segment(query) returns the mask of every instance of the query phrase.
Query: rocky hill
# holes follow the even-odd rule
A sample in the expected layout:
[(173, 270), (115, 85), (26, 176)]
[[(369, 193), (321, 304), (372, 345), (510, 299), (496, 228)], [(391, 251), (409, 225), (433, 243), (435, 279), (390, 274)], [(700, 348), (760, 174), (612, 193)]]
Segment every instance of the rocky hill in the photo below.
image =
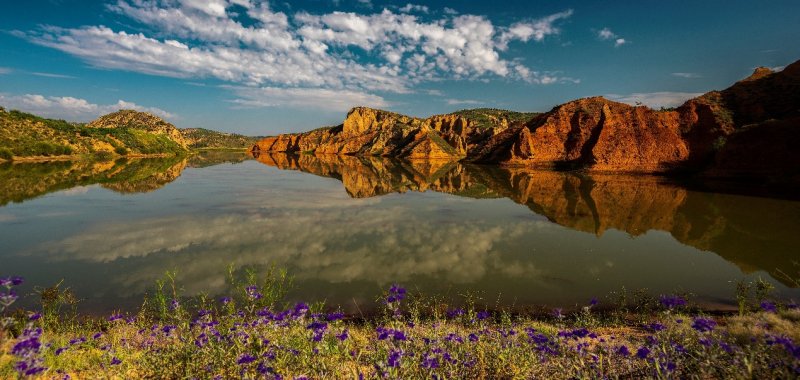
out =
[(351, 110), (341, 125), (334, 127), (318, 129), (307, 133), (282, 135), (263, 139), (252, 148), (257, 151), (270, 152), (311, 152), (319, 154), (356, 155), (373, 155), (388, 156), (412, 159), (422, 158), (431, 159), (454, 159), (463, 158), (490, 138), (516, 124), (521, 125), (531, 114), (500, 110), (482, 109), (461, 111), (449, 114), (432, 116), (426, 119), (411, 117), (391, 112), (363, 107), (356, 107)]
[(15, 110), (8, 111), (0, 106), (0, 161), (19, 159), (50, 159), (54, 157), (71, 158), (82, 156), (148, 156), (183, 155), (191, 149), (214, 148), (225, 148), (246, 149), (252, 146), (259, 138), (219, 132), (198, 128), (180, 130), (170, 123), (152, 114), (130, 110), (121, 110), (101, 117), (87, 124), (73, 123), (62, 120), (47, 119)]
[(215, 149), (228, 148), (247, 149), (253, 146), (259, 140), (263, 137), (254, 137), (237, 134), (219, 132), (202, 128), (187, 128), (180, 130), (189, 147), (195, 149)]
[(252, 147), (253, 152), (298, 152), (360, 156), (375, 155), (412, 159), (418, 158), (459, 160), (515, 166), (660, 173), (684, 172), (719, 177), (758, 177), (781, 181), (800, 182), (800, 157), (795, 148), (800, 142), (800, 60), (779, 72), (760, 67), (749, 77), (722, 91), (713, 91), (691, 100), (676, 109), (657, 111), (644, 106), (633, 106), (598, 97), (580, 99), (560, 105), (545, 113), (539, 114), (484, 109), (468, 110), (423, 119), (362, 107), (352, 109), (341, 125), (304, 133), (265, 138)]
[(91, 156), (132, 156), (179, 155), (188, 152), (186, 141), (178, 130), (172, 125), (155, 116), (146, 113), (124, 110), (104, 116), (88, 124), (72, 123), (61, 120), (47, 119), (15, 110), (10, 111), (0, 108), (0, 160), (39, 158)]
[(95, 120), (87, 124), (87, 128), (106, 129), (119, 129), (138, 130), (145, 131), (152, 134), (163, 136), (176, 143), (182, 147), (187, 148), (188, 144), (182, 133), (173, 125), (156, 116), (149, 113), (130, 110), (122, 110), (102, 116)]

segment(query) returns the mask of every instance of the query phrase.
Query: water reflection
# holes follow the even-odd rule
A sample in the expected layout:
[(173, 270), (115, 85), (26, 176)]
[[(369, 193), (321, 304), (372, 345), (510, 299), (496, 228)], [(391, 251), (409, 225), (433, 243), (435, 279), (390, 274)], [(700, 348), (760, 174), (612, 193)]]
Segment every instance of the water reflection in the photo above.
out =
[[(742, 277), (742, 272), (782, 279), (778, 271), (797, 273), (793, 248), (800, 239), (794, 232), (800, 224), (799, 202), (748, 196), (693, 191), (656, 177), (581, 174), (466, 165), (447, 161), (401, 161), (373, 158), (324, 156), (260, 155), (256, 163), (240, 153), (207, 152), (193, 157), (119, 161), (7, 165), (1, 168), (3, 205), (0, 214), (3, 271), (28, 277), (32, 284), (45, 285), (62, 279), (86, 300), (83, 306), (99, 310), (138, 306), (144, 291), (167, 270), (178, 269), (178, 280), (189, 294), (220, 294), (226, 292), (225, 269), (232, 264), (235, 268), (280, 266), (295, 274), (298, 291), (294, 297), (343, 304), (370, 304), (380, 289), (398, 281), (433, 294), (457, 294), (469, 290), (481, 291), (491, 303), (501, 294), (503, 304), (543, 303), (568, 306), (621, 289), (649, 288), (655, 294), (683, 289), (708, 300), (731, 303), (734, 281)], [(788, 280), (778, 290), (800, 295)]]
[(601, 236), (611, 229), (623, 231), (634, 237), (652, 230), (667, 231), (680, 243), (699, 249), (713, 252), (735, 264), (746, 273), (763, 270), (790, 286), (795, 283), (785, 276), (795, 274), (798, 268), (797, 233), (800, 222), (800, 202), (709, 192), (692, 191), (660, 177), (611, 174), (592, 174), (472, 165), (449, 161), (397, 161), (371, 157), (260, 154), (256, 157), (259, 162), (285, 170), (297, 170), (341, 180), (347, 193), (354, 198), (372, 197), (397, 192), (429, 190), (472, 198), (508, 198), (559, 225)]
[(156, 190), (175, 180), (186, 167), (205, 167), (227, 162), (241, 162), (251, 158), (240, 152), (212, 151), (202, 151), (189, 157), (178, 156), (147, 158), (122, 158), (114, 160), (96, 161), (88, 160), (41, 162), (8, 162), (0, 164), (0, 207), (12, 202), (18, 203), (50, 193), (99, 183), (102, 187), (121, 193), (142, 193)]

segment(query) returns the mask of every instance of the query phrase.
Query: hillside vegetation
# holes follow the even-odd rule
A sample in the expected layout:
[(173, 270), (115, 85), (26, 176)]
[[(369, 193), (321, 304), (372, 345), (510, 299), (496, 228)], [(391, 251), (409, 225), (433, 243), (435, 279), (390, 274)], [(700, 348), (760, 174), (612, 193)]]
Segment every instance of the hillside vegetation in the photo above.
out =
[(92, 127), (79, 123), (43, 118), (16, 110), (8, 111), (1, 109), (0, 114), (0, 159), (12, 159), (12, 157), (48, 157), (70, 155), (99, 155), (104, 156), (121, 155), (175, 155), (187, 152), (187, 148), (169, 136), (148, 131), (143, 125), (133, 125), (116, 126), (108, 124), (97, 127)]
[(492, 127), (502, 123), (503, 120), (507, 120), (507, 124), (512, 124), (518, 122), (526, 122), (532, 119), (540, 113), (534, 112), (520, 112), (500, 109), (486, 108), (478, 108), (476, 109), (467, 109), (454, 112), (450, 114), (453, 115), (460, 116), (473, 121), (476, 123), (476, 127)]
[(152, 114), (130, 110), (123, 110), (102, 116), (87, 124), (44, 118), (31, 114), (15, 110), (6, 110), (0, 106), (0, 161), (14, 160), (91, 157), (109, 158), (119, 156), (177, 156), (189, 153), (190, 149), (217, 148), (227, 148), (242, 149), (252, 146), (259, 138), (196, 128), (180, 130), (173, 125)]
[(187, 141), (189, 147), (195, 149), (219, 149), (231, 148), (248, 149), (263, 137), (254, 137), (231, 133), (225, 133), (202, 128), (187, 128), (181, 130), (182, 135)]

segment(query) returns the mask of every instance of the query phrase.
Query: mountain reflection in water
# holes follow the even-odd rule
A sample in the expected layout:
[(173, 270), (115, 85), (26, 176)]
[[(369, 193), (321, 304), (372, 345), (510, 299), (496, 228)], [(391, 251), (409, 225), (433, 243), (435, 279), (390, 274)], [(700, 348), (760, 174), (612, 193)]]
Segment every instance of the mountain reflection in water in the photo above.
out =
[(62, 279), (85, 301), (82, 307), (101, 311), (138, 306), (145, 291), (168, 270), (177, 270), (177, 280), (189, 295), (226, 293), (225, 269), (283, 267), (295, 276), (294, 300), (322, 300), (352, 308), (354, 300), (364, 309), (384, 287), (396, 281), (430, 294), (453, 296), (473, 291), (504, 305), (543, 304), (569, 306), (619, 290), (648, 288), (653, 295), (678, 290), (690, 292), (712, 305), (732, 304), (737, 279), (762, 277), (776, 284), (780, 293), (796, 297), (800, 292), (784, 274), (798, 276), (795, 248), (800, 242), (800, 201), (693, 190), (659, 177), (546, 171), (480, 166), (447, 161), (402, 161), (373, 157), (290, 155), (258, 155), (257, 162), (242, 152), (208, 152), (188, 157), (133, 159), (99, 162), (16, 163), (0, 165), (0, 232), (2, 272), (25, 276), (31, 285), (51, 285)]
[(259, 162), (285, 170), (296, 170), (341, 180), (347, 193), (355, 199), (409, 191), (433, 191), (473, 198), (508, 198), (559, 225), (601, 236), (610, 229), (623, 231), (634, 237), (652, 230), (666, 231), (683, 244), (714, 253), (735, 264), (745, 273), (762, 270), (788, 285), (796, 285), (789, 276), (798, 270), (798, 228), (800, 224), (800, 203), (761, 197), (748, 197), (721, 193), (692, 191), (662, 177), (639, 175), (575, 173), (466, 164), (452, 161), (399, 161), (383, 158), (325, 155), (254, 154)]

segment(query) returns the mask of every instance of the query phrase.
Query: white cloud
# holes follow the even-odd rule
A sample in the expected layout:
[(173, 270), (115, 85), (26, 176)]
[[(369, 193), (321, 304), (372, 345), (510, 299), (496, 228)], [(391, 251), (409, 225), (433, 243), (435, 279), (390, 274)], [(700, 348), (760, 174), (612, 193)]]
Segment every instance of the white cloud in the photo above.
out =
[[(410, 93), (419, 83), (449, 79), (486, 79), (489, 75), (534, 83), (546, 83), (554, 81), (525, 66), (517, 59), (501, 57), (511, 41), (541, 41), (548, 36), (560, 34), (557, 22), (573, 15), (572, 9), (534, 20), (517, 22), (507, 27), (495, 25), (484, 16), (466, 15), (445, 15), (438, 19), (424, 21), (412, 14), (384, 11), (368, 14), (337, 12), (317, 15), (301, 12), (291, 15), (271, 9), (268, 3), (258, 3), (245, 0), (119, 0), (108, 9), (142, 24), (147, 32), (134, 33), (114, 30), (104, 25), (64, 28), (47, 26), (25, 35), (33, 42), (63, 51), (80, 58), (97, 67), (125, 70), (154, 75), (184, 78), (216, 78), (238, 86), (263, 87), (267, 93), (283, 87), (284, 93), (307, 94), (309, 89), (322, 89), (358, 93), (378, 99), (377, 93)], [(407, 4), (400, 11), (427, 12), (426, 6)], [(246, 8), (244, 12), (229, 9), (235, 4)]]
[(316, 88), (237, 87), (231, 87), (239, 98), (231, 101), (242, 108), (262, 107), (269, 107), (312, 108), (343, 112), (356, 105), (380, 108), (385, 108), (390, 105), (382, 97), (361, 92), (346, 90), (335, 90)]
[(407, 13), (415, 12), (426, 13), (426, 15), (429, 11), (429, 8), (427, 6), (408, 3), (404, 6), (398, 9), (400, 12)]
[(682, 72), (673, 72), (675, 73), (671, 73), (671, 75), (677, 77), (690, 79), (697, 78), (701, 78), (702, 76), (698, 74), (694, 73)]
[(602, 40), (608, 40), (613, 39), (617, 37), (617, 35), (610, 30), (610, 29), (606, 27), (598, 31), (598, 37)]
[(0, 75), (8, 74), (13, 71), (12, 70), (12, 69), (5, 67), (0, 67)]
[(689, 99), (702, 95), (702, 93), (678, 92), (653, 92), (651, 93), (634, 93), (627, 95), (609, 94), (607, 97), (614, 100), (632, 105), (636, 105), (639, 103), (654, 108), (666, 107), (666, 108), (679, 106)]
[(458, 10), (457, 12), (455, 9), (447, 7), (444, 7), (443, 10), (444, 13), (448, 15), (454, 15), (458, 14)]
[(503, 51), (507, 46), (508, 42), (515, 40), (526, 42), (531, 39), (535, 41), (542, 41), (547, 35), (555, 35), (560, 33), (560, 29), (555, 26), (555, 22), (559, 20), (569, 18), (573, 13), (573, 9), (564, 11), (548, 16), (541, 19), (528, 22), (519, 22), (512, 25), (500, 35), (499, 48)]
[(447, 99), (446, 102), (449, 105), (473, 105), (482, 104), (482, 102), (475, 100), (463, 99), (465, 100), (459, 99)]
[(615, 33), (608, 27), (605, 27), (597, 32), (597, 37), (601, 40), (606, 41), (610, 40), (614, 42), (614, 47), (618, 47), (631, 42)]
[(32, 72), (29, 74), (36, 76), (51, 78), (68, 79), (73, 79), (77, 78), (75, 76), (59, 74), (42, 72)]
[(74, 121), (89, 121), (101, 115), (117, 111), (121, 109), (131, 109), (150, 113), (164, 118), (175, 119), (175, 115), (159, 108), (141, 106), (134, 103), (121, 100), (114, 104), (102, 105), (91, 103), (87, 100), (68, 96), (64, 97), (46, 96), (35, 94), (16, 95), (0, 94), (0, 104), (8, 109), (16, 109), (49, 118), (56, 118)]

